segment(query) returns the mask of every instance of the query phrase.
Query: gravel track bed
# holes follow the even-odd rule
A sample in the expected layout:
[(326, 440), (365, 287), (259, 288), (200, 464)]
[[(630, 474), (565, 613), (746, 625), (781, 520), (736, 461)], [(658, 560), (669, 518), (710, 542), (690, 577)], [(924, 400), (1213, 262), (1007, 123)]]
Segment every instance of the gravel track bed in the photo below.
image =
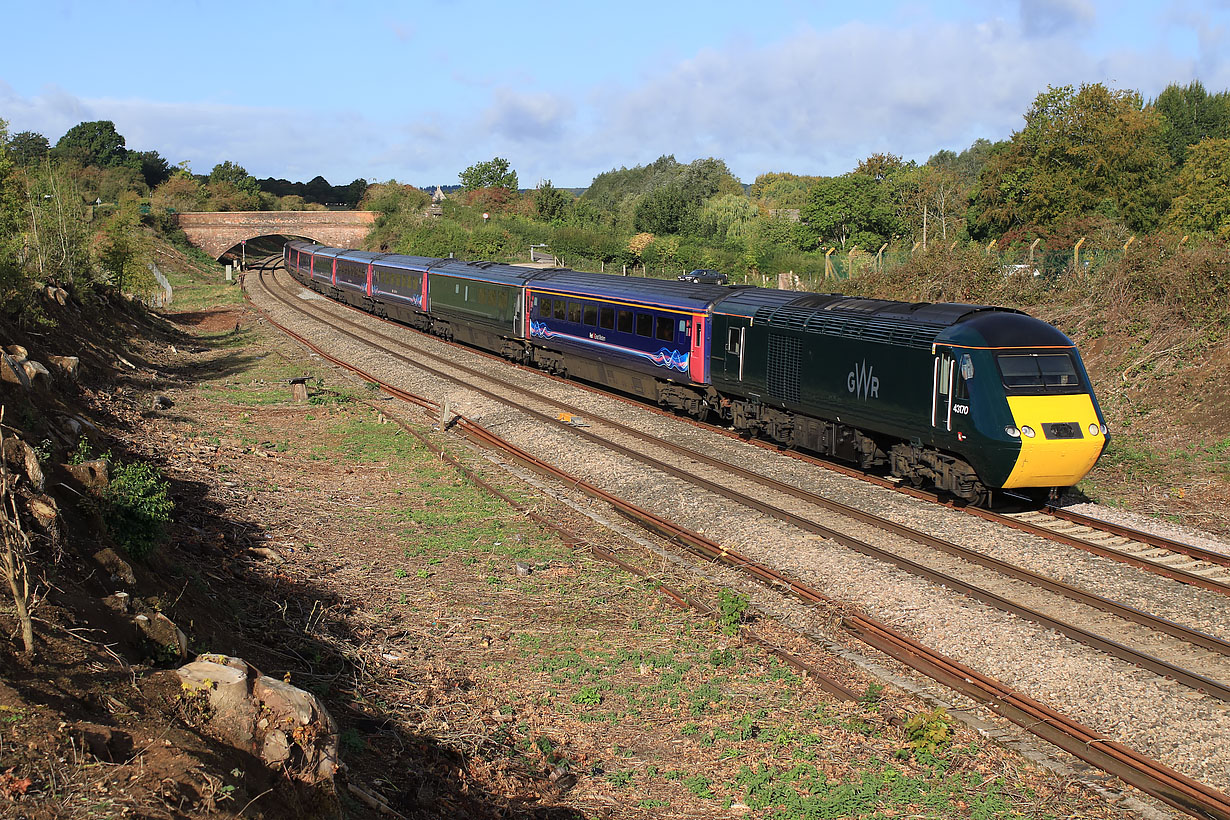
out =
[[(455, 409), (489, 427), (522, 448), (604, 488), (795, 575), (832, 596), (858, 606), (930, 646), (1015, 687), (1086, 724), (1219, 789), (1230, 787), (1230, 722), (1225, 704), (988, 607), (672, 479), (576, 438), (560, 427), (546, 428), (511, 409), (408, 367), (345, 337), (323, 336), (316, 320), (297, 317), (253, 288), (254, 299), (283, 323), (313, 338), (327, 338), (334, 355), (362, 363), (365, 370), (422, 395), (452, 398)], [(625, 423), (711, 452), (728, 452), (742, 464), (987, 553), (1223, 637), (1230, 636), (1226, 596), (1189, 587), (956, 512), (727, 438), (521, 370), (515, 380), (547, 395), (566, 395), (579, 414), (616, 412)], [(438, 342), (380, 323), (372, 323), (382, 334), (406, 337), (406, 346), (429, 349)], [(311, 293), (311, 303), (363, 323), (363, 317)], [(509, 366), (449, 348), (451, 357), (496, 369)]]

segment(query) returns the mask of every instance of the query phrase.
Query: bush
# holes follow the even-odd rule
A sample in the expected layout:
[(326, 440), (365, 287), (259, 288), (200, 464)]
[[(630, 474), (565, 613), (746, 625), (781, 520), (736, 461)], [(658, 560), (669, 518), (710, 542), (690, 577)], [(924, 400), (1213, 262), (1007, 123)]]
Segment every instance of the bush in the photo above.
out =
[(142, 559), (152, 554), (164, 538), (174, 505), (169, 496), (169, 485), (154, 466), (145, 462), (135, 462), (114, 468), (111, 481), (103, 494), (103, 519), (108, 531), (115, 542), (134, 558)]

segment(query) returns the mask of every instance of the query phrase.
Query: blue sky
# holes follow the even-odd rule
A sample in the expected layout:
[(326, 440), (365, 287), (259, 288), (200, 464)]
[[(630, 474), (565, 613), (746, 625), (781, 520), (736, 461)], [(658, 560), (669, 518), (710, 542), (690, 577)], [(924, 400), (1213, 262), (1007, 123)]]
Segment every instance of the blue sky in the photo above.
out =
[(1154, 96), (1170, 83), (1199, 79), (1210, 92), (1230, 88), (1230, 0), (1119, 3), (1108, 0), (989, 0), (985, 2), (808, 2), (785, 0), (682, 2), (504, 2), (435, 0), (431, 2), (173, 0), (169, 2), (45, 2), (14, 5), (4, 14), (10, 33), (0, 54), (0, 116), (13, 132), (33, 130), (55, 141), (79, 121), (111, 119), (133, 150), (154, 149), (202, 174), (228, 158), (257, 176), (307, 180), (319, 173), (337, 185), (357, 178), (454, 185), (462, 168), (497, 155), (508, 158), (525, 188), (549, 178), (559, 187), (584, 187), (601, 171), (650, 162), (665, 153), (684, 161), (719, 156), (745, 183), (768, 171), (832, 175), (846, 172), (872, 152), (887, 151), (922, 161), (939, 149), (962, 150), (977, 138), (1004, 139), (1022, 125), (1022, 115), (1046, 86), (1097, 82)]

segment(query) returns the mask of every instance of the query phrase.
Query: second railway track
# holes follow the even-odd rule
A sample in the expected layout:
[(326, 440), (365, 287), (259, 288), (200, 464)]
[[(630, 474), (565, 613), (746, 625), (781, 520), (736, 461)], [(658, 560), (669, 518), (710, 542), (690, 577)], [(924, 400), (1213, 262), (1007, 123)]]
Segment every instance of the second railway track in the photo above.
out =
[[(862, 525), (870, 525), (865, 513), (860, 513), (856, 511), (837, 509), (845, 505), (825, 504), (813, 497), (800, 496), (798, 492), (793, 492), (789, 489), (785, 489), (787, 485), (777, 482), (778, 486), (774, 488), (774, 492), (785, 495), (786, 499), (780, 506), (797, 505), (801, 503), (814, 508), (818, 503), (830, 513), (839, 512), (848, 518), (852, 515), (856, 519), (862, 518)], [(676, 457), (686, 459), (692, 466), (690, 471), (694, 474), (701, 471), (697, 465), (707, 461), (709, 466), (704, 469), (712, 471), (724, 471), (732, 474), (746, 473), (740, 468), (735, 470), (736, 465), (727, 464), (723, 465), (714, 464), (712, 459), (705, 454), (693, 452), (689, 453), (677, 453)], [(1200, 638), (1197, 633), (1189, 633), (1198, 637), (1192, 642), (1201, 648), (1198, 651), (1221, 657), (1220, 653), (1225, 647), (1224, 641), (1211, 635)], [(828, 538), (835, 539), (850, 546), (854, 542), (860, 540), (849, 535), (829, 529), (827, 523), (818, 529), (811, 527), (812, 532), (818, 532)], [(709, 479), (710, 487), (713, 491), (722, 493), (727, 499), (738, 500), (733, 498), (747, 494), (746, 488), (739, 485), (732, 486), (726, 485), (725, 490), (719, 490), (716, 480)], [(919, 532), (898, 532), (895, 537), (899, 539), (905, 538), (917, 545), (926, 543), (929, 539)], [(792, 512), (788, 514), (795, 516), (794, 525), (802, 525), (807, 529), (807, 520), (815, 516), (814, 510), (806, 514), (799, 512)], [(1181, 637), (1183, 630), (1177, 624), (1173, 624), (1171, 629), (1162, 628), (1167, 632), (1168, 639), (1173, 638), (1184, 640), (1189, 640), (1189, 638)], [(1202, 686), (1202, 681), (1193, 678), (1186, 681), (1189, 685), (1198, 686), (1208, 689), (1207, 685)], [(626, 449), (642, 448), (647, 450), (650, 445), (642, 443), (632, 446), (627, 444), (623, 445)], [(893, 562), (902, 567), (909, 559), (903, 559), (899, 556)], [(1165, 675), (1169, 674), (1171, 670), (1153, 668), (1154, 672)], [(535, 423), (539, 425), (543, 424), (542, 411), (534, 411), (539, 413), (539, 417)], [(1217, 762), (1211, 759), (1206, 762), (1211, 768), (1216, 769)], [(746, 481), (752, 481), (753, 477), (743, 474), (739, 480)], [(592, 419), (595, 424), (599, 423), (596, 415), (590, 413), (587, 417)], [(1155, 623), (1149, 628), (1156, 630), (1161, 622), (1154, 619)], [(1112, 603), (1102, 599), (1100, 603), (1103, 607)], [(1099, 605), (1099, 601), (1093, 600), (1086, 602), (1095, 606)], [(292, 298), (292, 302), (296, 301), (300, 303), (297, 308), (301, 306), (304, 300)], [(1223, 714), (1217, 708), (1213, 708), (1213, 713), (1217, 715)], [(1116, 617), (1126, 617), (1123, 611), (1116, 613)], [(508, 426), (516, 426), (517, 422), (507, 421)], [(374, 331), (369, 327), (366, 332), (370, 334), (379, 331)], [(924, 575), (935, 572), (933, 570), (923, 571)], [(1216, 678), (1208, 678), (1209, 682), (1216, 683)], [(329, 321), (338, 321), (336, 314)], [(472, 380), (478, 377), (471, 374), (468, 378)], [(936, 578), (942, 583), (948, 583), (948, 581)], [(964, 560), (969, 560), (969, 556), (962, 556)], [(398, 345), (404, 345), (405, 341), (400, 341)], [(1224, 671), (1224, 667), (1213, 667)], [(625, 454), (630, 458), (634, 453)], [(1109, 651), (1104, 645), (1101, 649)], [(1002, 571), (997, 567), (996, 572)], [(576, 432), (589, 432), (587, 431), (572, 431)], [(347, 318), (344, 322), (350, 322)], [(369, 340), (366, 344), (372, 344)], [(936, 546), (932, 543), (931, 548)], [(322, 303), (321, 308), (325, 308)], [(881, 560), (886, 560), (882, 556)]]

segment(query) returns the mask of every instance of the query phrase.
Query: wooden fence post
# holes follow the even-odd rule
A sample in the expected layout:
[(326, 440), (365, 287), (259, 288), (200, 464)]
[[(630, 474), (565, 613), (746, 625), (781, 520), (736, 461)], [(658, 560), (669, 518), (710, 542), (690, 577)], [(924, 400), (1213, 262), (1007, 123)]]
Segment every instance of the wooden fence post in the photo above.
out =
[(825, 254), (825, 275), (826, 279), (836, 280), (835, 272), (830, 258), (832, 253), (835, 251), (835, 247), (831, 247)]
[(1028, 266), (1031, 276), (1035, 270), (1034, 266), (1035, 250), (1040, 241), (1040, 238), (1036, 238), (1031, 244), (1029, 248), (1028, 259)]
[(1081, 237), (1074, 246), (1073, 253), (1073, 264), (1075, 273), (1080, 271), (1080, 261), (1079, 252), (1087, 237)]

